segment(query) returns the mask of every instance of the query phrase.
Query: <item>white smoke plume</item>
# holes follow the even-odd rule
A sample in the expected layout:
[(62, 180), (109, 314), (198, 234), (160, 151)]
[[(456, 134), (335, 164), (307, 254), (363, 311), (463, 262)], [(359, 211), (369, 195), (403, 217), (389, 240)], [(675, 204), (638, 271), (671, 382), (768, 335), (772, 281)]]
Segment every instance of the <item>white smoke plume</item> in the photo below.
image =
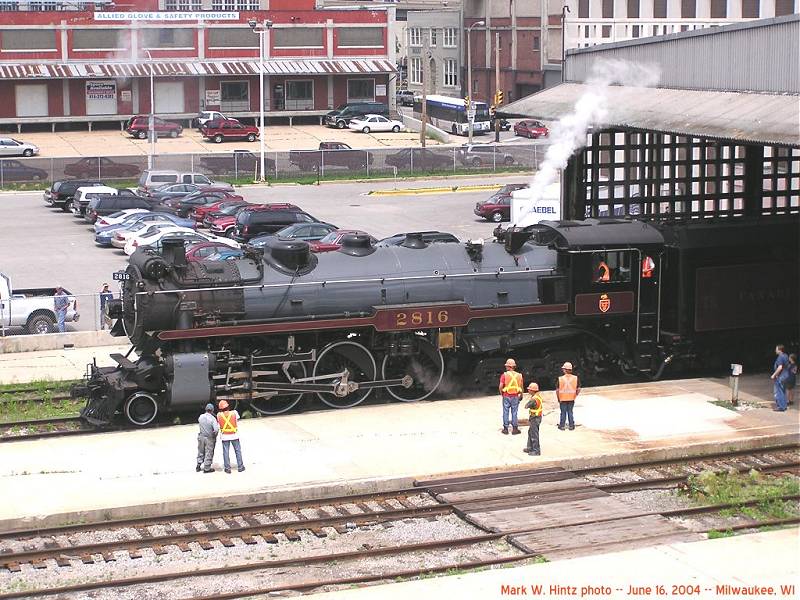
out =
[[(661, 73), (656, 66), (636, 63), (620, 60), (598, 60), (593, 65), (592, 72), (586, 83), (590, 88), (577, 100), (573, 111), (559, 120), (551, 129), (550, 139), (551, 143), (530, 187), (530, 198), (534, 202), (540, 198), (546, 188), (557, 180), (559, 170), (565, 168), (570, 157), (586, 144), (587, 133), (592, 126), (603, 122), (607, 114), (607, 90), (610, 85), (619, 84), (627, 86), (650, 87), (657, 85)], [(525, 226), (525, 214), (517, 224)]]

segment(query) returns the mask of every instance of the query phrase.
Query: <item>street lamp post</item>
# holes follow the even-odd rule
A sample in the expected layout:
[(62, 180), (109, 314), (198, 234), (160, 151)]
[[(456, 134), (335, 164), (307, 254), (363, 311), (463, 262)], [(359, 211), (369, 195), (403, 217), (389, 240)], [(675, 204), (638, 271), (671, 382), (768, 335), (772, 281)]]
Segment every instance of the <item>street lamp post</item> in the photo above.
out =
[(472, 96), (472, 79), (471, 50), (470, 35), (473, 27), (485, 25), (485, 21), (479, 21), (474, 23), (467, 28), (467, 72), (468, 76), (467, 89), (467, 94), (469, 101), (469, 106), (467, 107), (468, 115), (468, 140), (469, 144), (472, 144), (473, 138), (473, 134), (474, 112), (472, 108), (473, 101)]
[(155, 130), (155, 118), (154, 95), (154, 72), (153, 59), (150, 50), (144, 50), (149, 60), (150, 88), (150, 114), (148, 132), (150, 140), (150, 151), (148, 155), (148, 170), (152, 170), (154, 165), (153, 166), (155, 151), (155, 139), (156, 135)]
[(561, 21), (561, 82), (563, 83), (565, 80), (565, 56), (566, 18), (566, 14), (571, 12), (569, 7), (565, 4), (562, 8)]
[(265, 48), (264, 37), (266, 33), (272, 26), (272, 21), (266, 19), (260, 23), (254, 19), (250, 19), (248, 23), (254, 32), (258, 34), (259, 38), (259, 74), (260, 122), (259, 126), (260, 132), (260, 168), (258, 181), (263, 182), (266, 180), (265, 175), (265, 150), (264, 111), (264, 95)]

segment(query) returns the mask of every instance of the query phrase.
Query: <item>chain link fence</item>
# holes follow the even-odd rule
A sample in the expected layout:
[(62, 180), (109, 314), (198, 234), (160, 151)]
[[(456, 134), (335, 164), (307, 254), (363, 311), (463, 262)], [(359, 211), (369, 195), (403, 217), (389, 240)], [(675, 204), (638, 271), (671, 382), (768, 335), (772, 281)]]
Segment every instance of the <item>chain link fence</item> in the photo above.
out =
[[(544, 155), (544, 149), (540, 144), (515, 143), (511, 144), (477, 144), (467, 147), (394, 148), (337, 150), (268, 151), (265, 156), (265, 179), (276, 182), (309, 179), (335, 179), (463, 174), (508, 171), (528, 172), (537, 169)], [(115, 182), (133, 184), (148, 166), (148, 156), (115, 156), (109, 157), (0, 159), (0, 189), (9, 189), (65, 179), (98, 179), (111, 184)], [(241, 181), (256, 180), (260, 166), (260, 154), (256, 151), (235, 149), (229, 152), (197, 154), (166, 154), (153, 156), (153, 169), (204, 173), (219, 179), (228, 179)]]
[[(52, 296), (15, 293), (11, 298), (3, 298), (0, 302), (0, 337), (23, 334), (60, 333), (60, 317), (56, 308), (56, 298)], [(93, 331), (110, 328), (111, 323), (101, 305), (100, 292), (91, 294), (68, 294), (69, 302), (63, 318), (64, 332)], [(113, 297), (118, 298), (119, 294), (114, 292)]]

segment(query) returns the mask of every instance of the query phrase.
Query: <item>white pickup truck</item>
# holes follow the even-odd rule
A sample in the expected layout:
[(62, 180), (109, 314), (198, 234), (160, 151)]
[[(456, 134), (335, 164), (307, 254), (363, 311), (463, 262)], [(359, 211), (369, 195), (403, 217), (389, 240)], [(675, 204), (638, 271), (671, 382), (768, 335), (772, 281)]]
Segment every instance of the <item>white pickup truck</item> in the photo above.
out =
[[(57, 331), (57, 318), (55, 313), (54, 300), (55, 288), (17, 289), (12, 289), (10, 277), (0, 272), (0, 328), (21, 328), (32, 334), (43, 334)], [(69, 305), (66, 316), (66, 322), (73, 322), (78, 320), (77, 299), (67, 291)]]

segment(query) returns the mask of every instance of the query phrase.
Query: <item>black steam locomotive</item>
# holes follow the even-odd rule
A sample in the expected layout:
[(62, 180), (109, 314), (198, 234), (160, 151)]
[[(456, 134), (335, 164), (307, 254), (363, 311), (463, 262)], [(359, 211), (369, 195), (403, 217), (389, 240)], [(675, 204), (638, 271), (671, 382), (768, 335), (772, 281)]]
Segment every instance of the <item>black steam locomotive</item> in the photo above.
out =
[(565, 359), (576, 363), (584, 379), (612, 371), (657, 378), (671, 362), (727, 361), (798, 330), (797, 222), (763, 218), (667, 225), (627, 219), (544, 222), (528, 228), (503, 230), (492, 242), (428, 245), (412, 234), (401, 246), (375, 248), (365, 236), (349, 236), (337, 252), (315, 255), (304, 242), (277, 240), (262, 251), (248, 250), (242, 258), (217, 262), (186, 262), (182, 241), (166, 241), (161, 254), (141, 249), (131, 257), (121, 299), (112, 306), (113, 335), (127, 335), (138, 357), (114, 355), (117, 367), (90, 367), (82, 392), (89, 398), (82, 417), (97, 425), (107, 424), (120, 413), (133, 424), (148, 425), (161, 413), (201, 409), (208, 401), (244, 402), (260, 414), (278, 414), (292, 409), (305, 397), (314, 396), (333, 408), (351, 407), (364, 401), (376, 388), (401, 401), (419, 401), (454, 383), (493, 387), (508, 353), (518, 358), (527, 377), (551, 378)]

